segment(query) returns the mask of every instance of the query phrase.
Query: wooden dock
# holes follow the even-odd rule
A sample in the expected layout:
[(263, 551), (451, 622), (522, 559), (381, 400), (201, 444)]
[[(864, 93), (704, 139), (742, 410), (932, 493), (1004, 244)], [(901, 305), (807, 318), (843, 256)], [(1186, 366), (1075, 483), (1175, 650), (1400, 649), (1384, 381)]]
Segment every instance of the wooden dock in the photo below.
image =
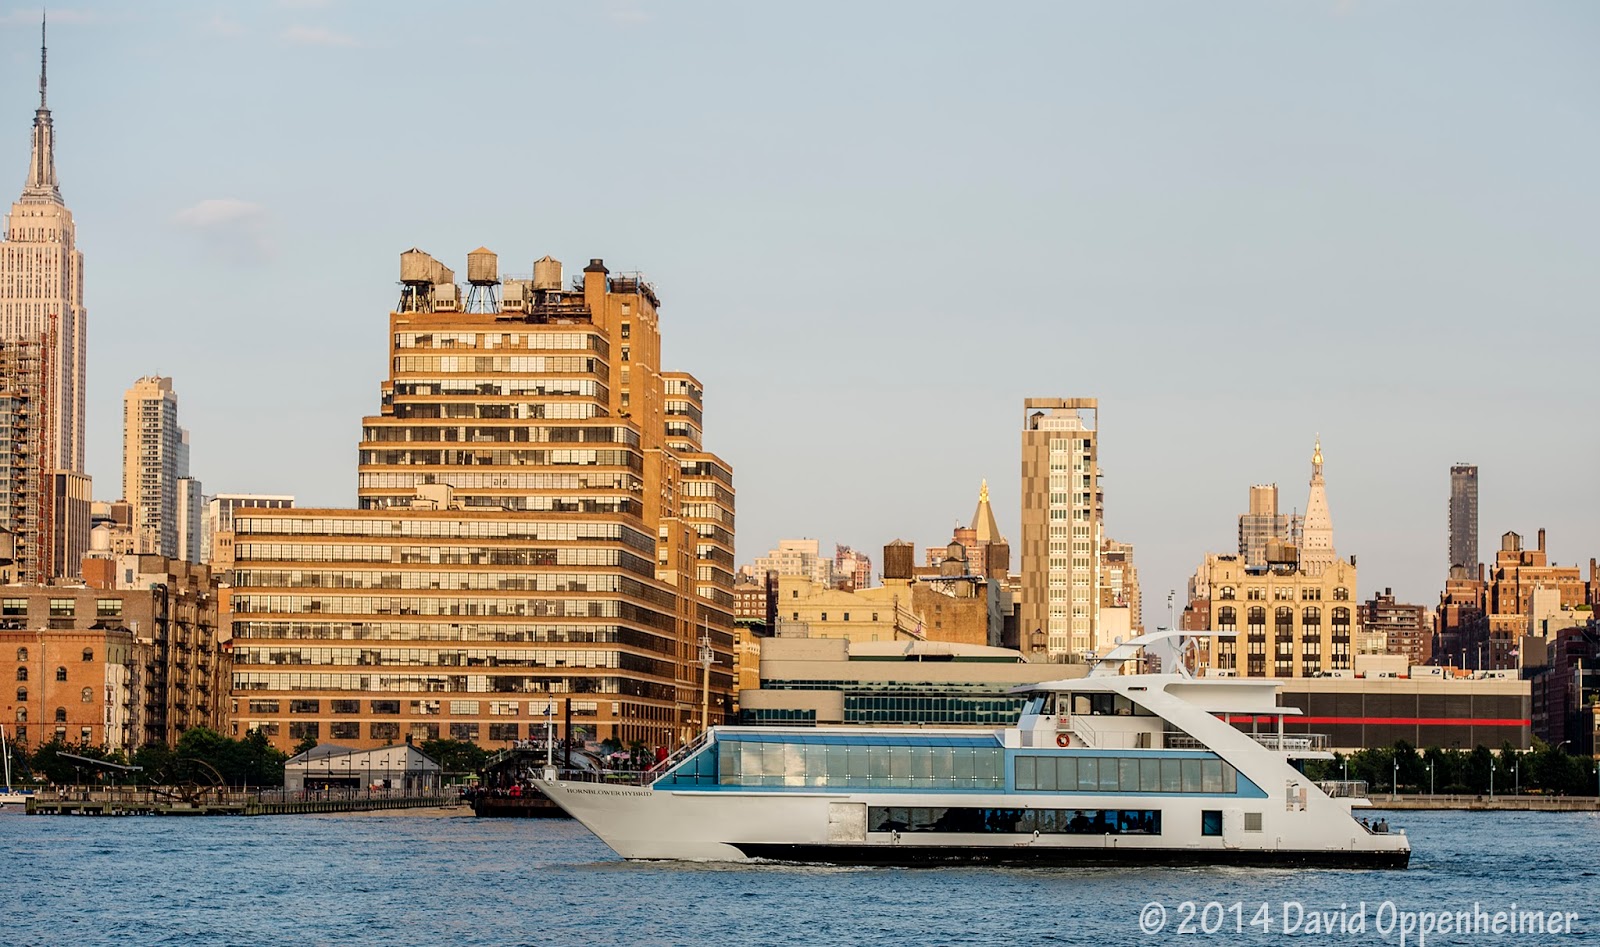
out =
[(352, 812), (415, 808), (432, 808), (458, 805), (461, 801), (454, 795), (405, 795), (366, 793), (341, 794), (321, 792), (289, 793), (273, 790), (257, 792), (209, 791), (188, 794), (146, 789), (89, 789), (38, 793), (26, 802), (26, 814), (32, 815), (126, 816), (143, 815), (185, 816), (208, 816), (223, 815), (246, 816)]

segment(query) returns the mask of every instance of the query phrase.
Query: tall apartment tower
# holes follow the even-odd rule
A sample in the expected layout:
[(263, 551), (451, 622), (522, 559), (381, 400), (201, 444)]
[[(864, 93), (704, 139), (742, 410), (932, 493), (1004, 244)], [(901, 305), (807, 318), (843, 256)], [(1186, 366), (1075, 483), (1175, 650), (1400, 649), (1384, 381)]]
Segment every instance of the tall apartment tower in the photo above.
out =
[(1300, 551), (1300, 564), (1302, 569), (1310, 575), (1316, 575), (1338, 560), (1333, 538), (1333, 526), (1327, 501), (1323, 471), (1324, 460), (1318, 437), (1314, 449), (1308, 500), (1302, 531), (1302, 547)]
[(1099, 619), (1103, 525), (1103, 497), (1099, 486), (1097, 400), (1092, 398), (1052, 399), (1026, 399), (1022, 437), (1021, 602), (1019, 633), (1025, 641), (1036, 632), (1044, 633), (1048, 656), (1056, 660), (1092, 654), (1099, 646)]
[(188, 557), (190, 543), (186, 533), (194, 533), (198, 542), (200, 494), (198, 482), (188, 483), (188, 434), (178, 426), (178, 404), (171, 377), (149, 376), (138, 379), (124, 395), (123, 495), (133, 508), (133, 529), (137, 551), (175, 559)]
[[(401, 254), (402, 299), (388, 318), (380, 413), (364, 418), (359, 452), (357, 509), (232, 508), (234, 683), (239, 733), (259, 729), (281, 748), (312, 738), (359, 746), (448, 737), (493, 746), (541, 735), (551, 712), (559, 736), (675, 746), (724, 719), (732, 700), (734, 505), (731, 467), (701, 447), (702, 391), (694, 376), (660, 370), (659, 297), (639, 276), (614, 275), (593, 259), (573, 288), (564, 288), (560, 263), (548, 257), (534, 263), (533, 279), (499, 279), (495, 255), (482, 248), (468, 255), (469, 291), (464, 300), (452, 270), (418, 249)], [(709, 702), (702, 702), (703, 650), (709, 658)]]
[(1474, 465), (1459, 464), (1451, 467), (1451, 489), (1449, 505), (1449, 536), (1450, 576), (1467, 577), (1477, 572), (1478, 556), (1478, 468)]
[(35, 511), (33, 520), (4, 525), (16, 532), (31, 571), (18, 576), (33, 582), (60, 575), (77, 576), (77, 556), (87, 549), (88, 513), (86, 502), (76, 502), (90, 493), (84, 466), (85, 310), (83, 304), (82, 254), (76, 249), (74, 221), (61, 196), (55, 169), (53, 122), (47, 103), (46, 54), (41, 30), (40, 102), (34, 117), (29, 166), (22, 194), (12, 205), (0, 251), (0, 343), (32, 348), (37, 369), (30, 369), (29, 391), (17, 390), (15, 380), (8, 380), (13, 395), (26, 400), (30, 416), (26, 422), (37, 442), (22, 471), (7, 467), (5, 492), (32, 496), (23, 504)]

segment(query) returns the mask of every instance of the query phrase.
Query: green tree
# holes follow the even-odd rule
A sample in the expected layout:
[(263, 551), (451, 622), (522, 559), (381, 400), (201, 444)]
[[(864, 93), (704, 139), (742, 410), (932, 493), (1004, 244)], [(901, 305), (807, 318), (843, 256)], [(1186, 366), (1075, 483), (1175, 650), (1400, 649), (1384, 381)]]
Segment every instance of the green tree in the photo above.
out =
[(488, 758), (488, 752), (472, 741), (448, 739), (432, 739), (423, 742), (419, 747), (422, 752), (438, 762), (446, 775), (463, 775), (477, 772)]
[(320, 744), (318, 738), (311, 736), (307, 736), (300, 741), (290, 752), (291, 757), (299, 755), (313, 749)]
[(80, 743), (69, 743), (57, 738), (36, 749), (30, 758), (30, 767), (35, 774), (44, 776), (51, 784), (64, 785), (98, 782), (105, 771), (89, 763), (63, 757), (58, 754), (65, 753), (90, 759), (122, 762), (119, 754), (111, 752), (104, 747)]

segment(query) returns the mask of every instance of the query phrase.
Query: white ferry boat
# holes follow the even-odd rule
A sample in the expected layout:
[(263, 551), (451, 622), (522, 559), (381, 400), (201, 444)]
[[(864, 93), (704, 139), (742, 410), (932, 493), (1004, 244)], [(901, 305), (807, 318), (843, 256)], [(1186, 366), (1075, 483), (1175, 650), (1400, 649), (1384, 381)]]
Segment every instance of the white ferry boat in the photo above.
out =
[(1117, 649), (1085, 677), (1017, 688), (1028, 697), (1017, 725), (998, 731), (864, 728), (718, 727), (682, 749), (646, 777), (647, 786), (563, 779), (551, 768), (535, 784), (624, 858), (723, 861), (766, 859), (844, 864), (915, 865), (964, 862), (1045, 865), (1219, 865), (1405, 868), (1411, 852), (1405, 833), (1376, 830), (1352, 815), (1352, 806), (1367, 806), (1364, 784), (1313, 784), (1293, 761), (1332, 758), (1316, 735), (1283, 733), (1283, 719), (1300, 711), (1276, 705), (1277, 683), (1269, 680), (1196, 679), (1184, 674), (1119, 674), (1117, 668), (1158, 636), (1147, 636)]

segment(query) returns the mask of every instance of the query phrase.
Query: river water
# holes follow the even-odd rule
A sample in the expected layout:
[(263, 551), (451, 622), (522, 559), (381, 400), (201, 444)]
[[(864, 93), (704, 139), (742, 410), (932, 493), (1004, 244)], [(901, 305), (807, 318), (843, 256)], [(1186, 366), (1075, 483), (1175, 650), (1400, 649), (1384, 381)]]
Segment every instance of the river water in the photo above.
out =
[[(624, 863), (582, 827), (567, 820), (496, 820), (403, 814), (229, 818), (26, 817), (11, 809), (0, 815), (0, 860), (6, 879), (0, 899), (0, 942), (11, 945), (128, 945), (435, 944), (466, 945), (662, 944), (1091, 945), (1228, 942), (1319, 944), (1399, 944), (1408, 915), (1420, 929), (1424, 912), (1483, 910), (1482, 931), (1406, 936), (1405, 944), (1600, 944), (1600, 814), (1411, 812), (1388, 814), (1414, 840), (1412, 867), (1407, 871), (1363, 872), (1220, 869), (1056, 870), (994, 869), (852, 869), (802, 866)], [(1571, 933), (1494, 933), (1492, 913), (1516, 909), (1575, 913)]]

